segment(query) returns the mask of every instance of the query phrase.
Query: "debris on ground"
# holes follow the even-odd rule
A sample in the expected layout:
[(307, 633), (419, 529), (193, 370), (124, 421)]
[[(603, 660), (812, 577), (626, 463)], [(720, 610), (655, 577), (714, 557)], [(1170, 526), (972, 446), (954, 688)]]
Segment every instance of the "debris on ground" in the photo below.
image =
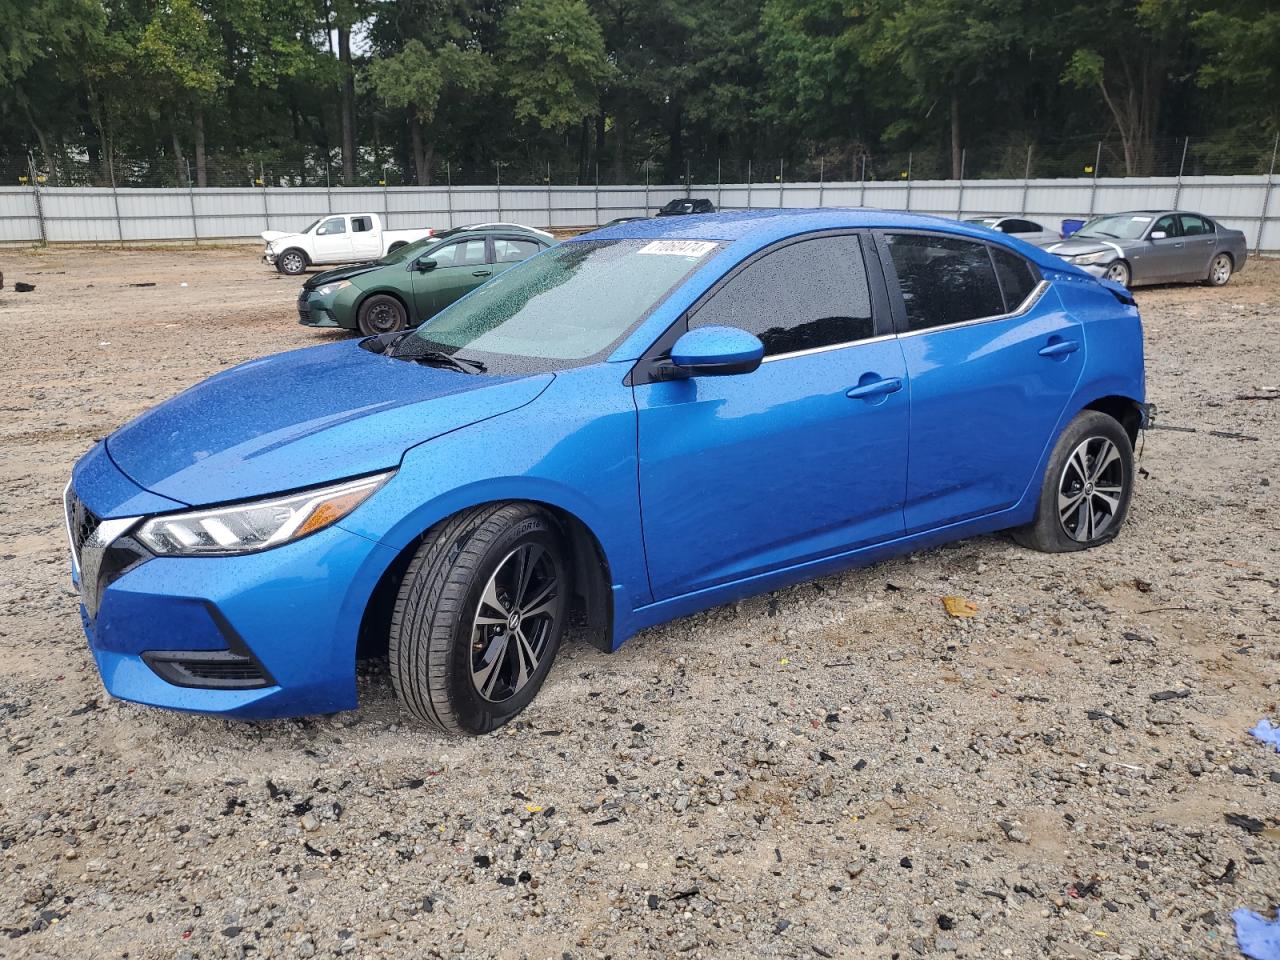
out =
[(36, 285), (20, 281), (14, 282), (14, 291), (20, 293), (31, 292), (36, 289)]
[(959, 596), (942, 596), (942, 603), (946, 611), (951, 617), (965, 619), (974, 617), (978, 612), (978, 607), (974, 602)]
[(1259, 740), (1275, 747), (1276, 751), (1280, 753), (1280, 726), (1273, 725), (1268, 718), (1264, 717), (1259, 722), (1249, 733)]
[(1278, 908), (1276, 920), (1270, 921), (1248, 909), (1240, 908), (1232, 912), (1232, 917), (1236, 925), (1236, 938), (1242, 954), (1251, 960), (1280, 960), (1280, 908)]

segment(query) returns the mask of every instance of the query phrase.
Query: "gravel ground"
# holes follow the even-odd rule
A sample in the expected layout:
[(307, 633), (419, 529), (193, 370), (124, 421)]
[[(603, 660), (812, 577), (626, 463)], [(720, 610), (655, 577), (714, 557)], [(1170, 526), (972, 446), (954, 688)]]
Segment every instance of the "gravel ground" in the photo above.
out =
[[(275, 276), (247, 249), (7, 252), (0, 322), (8, 347), (0, 378), (7, 414), (0, 426), (0, 833), (0, 957), (746, 957), (1238, 957), (1229, 913), (1242, 905), (1264, 913), (1280, 898), (1280, 757), (1245, 733), (1280, 697), (1280, 565), (1275, 483), (1280, 476), (1280, 403), (1236, 398), (1280, 388), (1280, 263), (1254, 263), (1225, 289), (1159, 288), (1138, 294), (1147, 325), (1150, 394), (1169, 429), (1148, 432), (1130, 526), (1116, 543), (1085, 555), (1037, 556), (998, 536), (971, 540), (711, 611), (645, 632), (611, 657), (570, 641), (532, 709), (501, 734), (450, 742), (417, 728), (398, 708), (383, 669), (364, 669), (355, 713), (254, 725), (172, 714), (112, 701), (102, 692), (70, 595), (59, 495), (70, 465), (98, 436), (190, 383), (247, 357), (333, 337), (294, 324), (296, 281)], [(977, 616), (953, 620), (939, 602), (947, 594), (973, 600)], [(11, 292), (17, 279), (37, 283), (34, 293)]]

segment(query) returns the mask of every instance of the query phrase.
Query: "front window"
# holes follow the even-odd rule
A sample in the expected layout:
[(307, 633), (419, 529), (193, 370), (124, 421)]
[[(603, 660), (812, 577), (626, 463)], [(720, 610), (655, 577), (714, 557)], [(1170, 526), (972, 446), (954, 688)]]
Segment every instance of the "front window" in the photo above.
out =
[(565, 369), (600, 357), (651, 312), (672, 290), (721, 245), (709, 241), (596, 240), (564, 243), (513, 267), (440, 312), (396, 346), (394, 355), (408, 359), (434, 350), (482, 361), (491, 374), (523, 374)]
[(1122, 239), (1130, 240), (1139, 239), (1145, 234), (1153, 219), (1152, 215), (1136, 214), (1098, 216), (1090, 221), (1074, 235), (1075, 238)]
[(345, 218), (339, 217), (326, 220), (317, 231), (317, 235), (322, 236), (342, 234), (346, 232)]

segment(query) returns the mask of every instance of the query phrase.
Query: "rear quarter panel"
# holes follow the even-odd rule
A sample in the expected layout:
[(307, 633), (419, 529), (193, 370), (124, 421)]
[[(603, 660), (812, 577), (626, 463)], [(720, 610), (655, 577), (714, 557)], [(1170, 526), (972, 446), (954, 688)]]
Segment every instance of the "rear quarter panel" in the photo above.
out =
[(1143, 332), (1138, 307), (1123, 302), (1100, 284), (1091, 280), (1059, 279), (1054, 286), (1064, 308), (1081, 322), (1086, 340), (1086, 363), (1074, 397), (1065, 414), (1062, 427), (1078, 412), (1103, 397), (1120, 396), (1145, 403), (1145, 370)]

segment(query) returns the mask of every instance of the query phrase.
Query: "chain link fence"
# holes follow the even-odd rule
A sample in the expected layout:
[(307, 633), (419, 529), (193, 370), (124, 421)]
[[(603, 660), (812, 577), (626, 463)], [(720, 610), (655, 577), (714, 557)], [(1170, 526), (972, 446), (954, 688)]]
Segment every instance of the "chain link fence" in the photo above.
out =
[(362, 158), (354, 186), (344, 186), (332, 152), (286, 162), (278, 158), (206, 158), (204, 188), (186, 158), (28, 157), (25, 162), (0, 165), (0, 242), (203, 241), (250, 238), (265, 230), (298, 231), (316, 217), (334, 213), (378, 213), (389, 228), (446, 227), (491, 220), (514, 220), (545, 228), (588, 228), (618, 217), (652, 215), (666, 200), (691, 194), (707, 197), (724, 210), (790, 207), (874, 206), (956, 217), (996, 214), (1030, 215), (1056, 230), (1060, 220), (1119, 210), (1190, 206), (1245, 232), (1253, 248), (1280, 252), (1280, 186), (1276, 182), (1279, 135), (1262, 144), (1227, 144), (1189, 139), (1158, 141), (1142, 149), (1141, 165), (1156, 172), (1130, 177), (1135, 152), (1112, 140), (1065, 139), (1052, 145), (1016, 144), (996, 150), (963, 149), (956, 158), (933, 151), (873, 154), (850, 150), (798, 161), (690, 157), (678, 177), (658, 163), (586, 165), (534, 159), (473, 163), (433, 162), (429, 185), (415, 185), (403, 168)]
[(559, 156), (468, 160), (430, 158), (420, 179), (416, 167), (384, 150), (365, 149), (357, 153), (354, 175), (348, 182), (338, 150), (316, 149), (295, 157), (269, 152), (232, 156), (213, 152), (200, 163), (192, 156), (158, 152), (146, 157), (115, 155), (93, 146), (0, 160), (0, 186), (28, 185), (34, 179), (48, 187), (86, 186), (127, 188), (192, 187), (291, 187), (472, 186), (502, 184), (512, 186), (592, 186), (673, 183), (748, 183), (759, 184), (873, 181), (1147, 177), (1265, 175), (1275, 167), (1276, 137), (1264, 136), (1253, 142), (1220, 139), (1166, 138), (1128, 147), (1114, 136), (1064, 138), (1049, 142), (1006, 142), (993, 146), (965, 146), (956, 157), (936, 147), (870, 152), (852, 146), (803, 157), (728, 157), (693, 155), (680, 160), (618, 160), (610, 156), (578, 162)]

